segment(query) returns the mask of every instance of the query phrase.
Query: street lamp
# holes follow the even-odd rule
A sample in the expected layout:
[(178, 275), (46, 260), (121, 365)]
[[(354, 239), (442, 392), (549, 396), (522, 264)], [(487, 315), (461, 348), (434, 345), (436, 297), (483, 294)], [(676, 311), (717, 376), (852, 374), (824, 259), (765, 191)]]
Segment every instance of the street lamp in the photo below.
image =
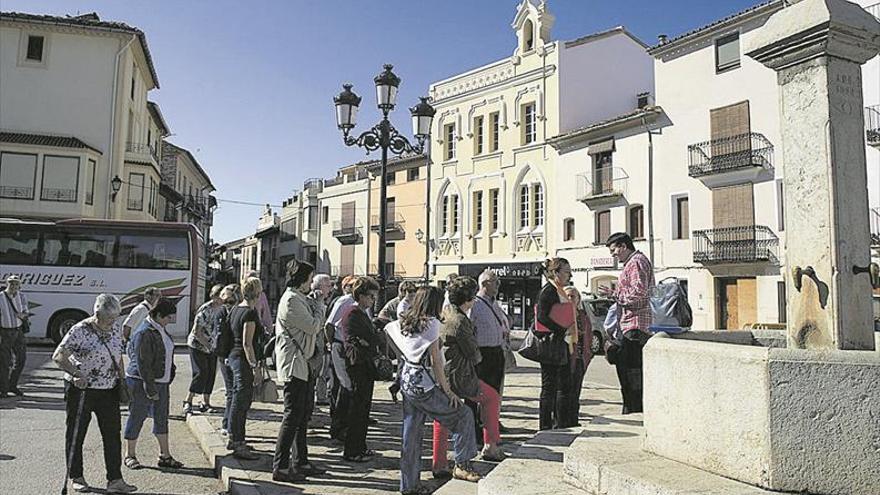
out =
[(380, 307), (385, 302), (386, 264), (387, 186), (386, 179), (388, 156), (388, 150), (397, 155), (407, 153), (422, 154), (430, 135), (432, 121), (436, 111), (428, 102), (428, 98), (420, 98), (420, 103), (410, 109), (412, 120), (413, 132), (417, 143), (412, 144), (392, 126), (387, 115), (395, 107), (401, 79), (392, 72), (393, 66), (386, 63), (383, 71), (373, 79), (376, 87), (377, 105), (383, 115), (382, 120), (372, 128), (355, 137), (349, 135), (356, 124), (357, 112), (362, 99), (353, 92), (351, 84), (344, 84), (342, 92), (334, 98), (338, 128), (343, 132), (343, 140), (346, 146), (358, 146), (370, 151), (381, 150), (380, 197), (378, 258), (378, 282), (381, 288), (378, 303)]
[(116, 195), (117, 195), (120, 189), (122, 184), (122, 180), (116, 175), (111, 181), (111, 187), (112, 191), (111, 196), (111, 201), (115, 202)]

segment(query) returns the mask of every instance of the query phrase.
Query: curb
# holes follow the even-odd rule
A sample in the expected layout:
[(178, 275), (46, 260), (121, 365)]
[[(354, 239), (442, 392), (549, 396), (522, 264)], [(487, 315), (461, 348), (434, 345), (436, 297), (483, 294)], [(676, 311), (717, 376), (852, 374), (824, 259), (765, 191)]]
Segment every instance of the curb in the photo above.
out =
[(225, 442), (221, 434), (211, 426), (210, 421), (205, 416), (189, 415), (186, 420), (187, 425), (207, 458), (213, 464), (215, 473), (226, 489), (228, 495), (263, 495), (263, 493), (255, 483), (249, 472), (238, 460), (234, 458), (226, 448)]

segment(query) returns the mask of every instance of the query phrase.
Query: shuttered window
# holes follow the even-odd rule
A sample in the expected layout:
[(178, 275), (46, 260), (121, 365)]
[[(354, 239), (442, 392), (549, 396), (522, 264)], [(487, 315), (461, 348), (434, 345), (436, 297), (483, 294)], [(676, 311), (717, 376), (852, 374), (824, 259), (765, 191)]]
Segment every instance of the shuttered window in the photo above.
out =
[(688, 239), (690, 230), (689, 223), (689, 198), (686, 196), (675, 198), (675, 239)]
[(722, 228), (754, 225), (754, 211), (753, 184), (748, 183), (716, 188), (712, 190), (713, 204), (713, 223), (715, 228)]
[(710, 110), (710, 118), (713, 159), (736, 154), (747, 153), (750, 149), (750, 140), (747, 136), (750, 132), (749, 101), (744, 101), (735, 104)]
[(644, 228), (644, 210), (642, 205), (635, 205), (629, 208), (628, 222), (629, 220), (629, 234), (634, 239), (642, 239), (645, 237)]
[(594, 240), (595, 244), (604, 244), (605, 240), (607, 240), (611, 233), (611, 210), (606, 210), (595, 213), (595, 238)]
[(716, 67), (716, 72), (721, 72), (739, 67), (740, 65), (740, 52), (739, 33), (736, 33), (717, 39), (715, 43)]

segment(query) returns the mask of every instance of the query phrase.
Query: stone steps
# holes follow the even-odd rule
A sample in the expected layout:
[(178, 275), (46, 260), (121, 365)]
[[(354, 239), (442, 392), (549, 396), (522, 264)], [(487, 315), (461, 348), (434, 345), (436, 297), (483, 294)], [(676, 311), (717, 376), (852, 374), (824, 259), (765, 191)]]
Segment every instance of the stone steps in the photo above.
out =
[(643, 438), (640, 415), (615, 415), (596, 418), (567, 449), (564, 456), (563, 480), (570, 487), (591, 495), (767, 495), (777, 493), (765, 490), (704, 471), (641, 450)]
[[(526, 442), (509, 458), (502, 462), (478, 483), (476, 494), (482, 495), (558, 495), (562, 494), (585, 495), (587, 493), (563, 482), (563, 465), (564, 453), (581, 432), (581, 427), (570, 429), (542, 431)], [(473, 493), (475, 492), (450, 492), (447, 493)]]

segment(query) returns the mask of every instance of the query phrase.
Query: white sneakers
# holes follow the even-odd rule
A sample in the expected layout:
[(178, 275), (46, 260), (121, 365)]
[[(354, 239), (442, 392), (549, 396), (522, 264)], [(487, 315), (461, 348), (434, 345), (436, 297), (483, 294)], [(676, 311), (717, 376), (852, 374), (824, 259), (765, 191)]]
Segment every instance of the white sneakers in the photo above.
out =
[(133, 485), (128, 484), (122, 478), (110, 481), (107, 484), (107, 493), (116, 494), (131, 493), (137, 491), (137, 487)]
[(80, 493), (87, 492), (91, 489), (88, 484), (83, 477), (71, 479), (71, 482), (73, 490)]

